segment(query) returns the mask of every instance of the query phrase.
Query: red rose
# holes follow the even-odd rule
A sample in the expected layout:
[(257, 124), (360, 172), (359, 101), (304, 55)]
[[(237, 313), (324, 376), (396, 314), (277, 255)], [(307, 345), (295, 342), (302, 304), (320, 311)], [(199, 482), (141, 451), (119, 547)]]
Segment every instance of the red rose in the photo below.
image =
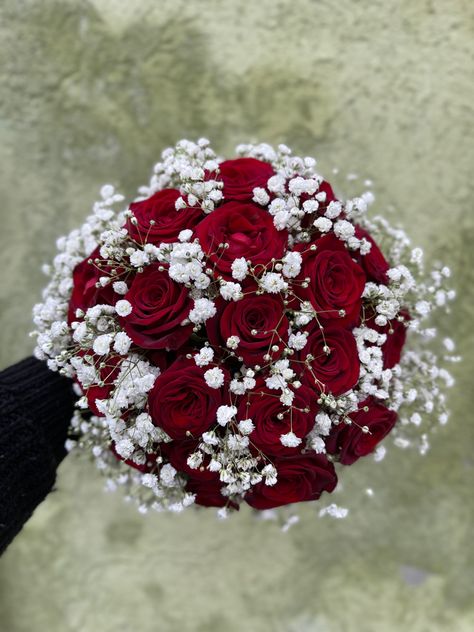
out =
[[(217, 303), (217, 314), (206, 322), (206, 328), (211, 345), (225, 347), (227, 339), (231, 336), (239, 336), (240, 342), (235, 354), (243, 358), (245, 363), (252, 365), (264, 362), (263, 356), (268, 354), (272, 356), (280, 354), (288, 338), (288, 321), (284, 313), (284, 307), (282, 299), (279, 295), (261, 294), (263, 295), (250, 294), (241, 300), (228, 302), (220, 299)], [(274, 345), (278, 346), (278, 351), (271, 351)]]
[(354, 387), (359, 379), (360, 365), (356, 341), (351, 331), (332, 325), (328, 325), (321, 329), (315, 324), (308, 336), (307, 344), (300, 354), (301, 360), (305, 360), (309, 353), (314, 359), (310, 361), (303, 375), (303, 380), (320, 392), (331, 393), (336, 396), (346, 392)]
[(203, 480), (196, 478), (190, 478), (187, 483), (186, 487), (186, 491), (195, 494), (195, 504), (209, 507), (219, 507), (228, 506), (238, 510), (239, 508), (237, 504), (229, 500), (229, 498), (222, 495), (221, 492), (223, 485), (218, 478), (214, 480)]
[[(319, 321), (333, 321), (340, 326), (353, 325), (358, 321), (361, 304), (361, 297), (365, 286), (366, 278), (362, 269), (351, 257), (343, 243), (332, 234), (328, 234), (315, 241), (316, 250), (312, 250), (305, 244), (299, 247), (304, 251), (302, 269), (297, 281), (302, 281), (309, 277), (308, 287), (302, 287), (297, 282), (293, 286), (294, 293), (301, 299), (309, 301), (317, 312)], [(339, 316), (340, 310), (344, 310), (345, 316)]]
[(251, 445), (262, 451), (265, 455), (276, 456), (286, 456), (300, 452), (302, 446), (292, 447), (285, 447), (280, 440), (280, 436), (291, 431), (298, 437), (303, 440), (314, 426), (317, 409), (316, 395), (309, 387), (302, 386), (295, 391), (292, 411), (279, 401), (279, 391), (270, 389), (265, 386), (257, 387), (246, 397), (242, 397), (241, 403), (238, 410), (238, 420), (251, 419), (256, 427), (250, 435)]
[(195, 452), (200, 442), (192, 439), (173, 442), (162, 444), (162, 451), (167, 457), (172, 466), (178, 471), (184, 473), (190, 477), (200, 480), (211, 480), (220, 478), (218, 472), (213, 472), (207, 469), (210, 458), (207, 454), (202, 464), (199, 468), (191, 468), (187, 463), (188, 457)]
[(157, 378), (148, 399), (150, 412), (154, 424), (162, 428), (173, 439), (182, 439), (199, 436), (215, 423), (217, 408), (224, 403), (224, 388), (227, 392), (227, 385), (219, 389), (209, 387), (204, 378), (204, 370), (195, 364), (194, 360), (181, 357)]
[(371, 250), (365, 255), (359, 255), (358, 260), (365, 272), (368, 280), (374, 282), (382, 284), (387, 284), (388, 282), (387, 272), (390, 266), (389, 265), (377, 244), (370, 234), (359, 226), (355, 229), (355, 236), (359, 239), (365, 238), (367, 240), (371, 243)]
[[(353, 423), (349, 425), (343, 422), (332, 428), (329, 436), (326, 441), (326, 448), (329, 453), (338, 455), (341, 463), (349, 466), (361, 457), (371, 453), (379, 442), (391, 431), (397, 420), (397, 416), (395, 412), (388, 409), (371, 396), (359, 405), (359, 410), (349, 415)], [(363, 432), (364, 426), (368, 428), (369, 432)]]
[[(156, 193), (147, 199), (131, 204), (130, 208), (136, 219), (136, 223), (128, 219), (126, 226), (130, 237), (140, 244), (147, 243), (157, 244), (174, 242), (178, 240), (178, 235), (182, 230), (191, 229), (199, 222), (203, 215), (201, 208), (189, 208), (182, 210), (176, 210), (175, 203), (181, 194), (177, 189), (164, 189)], [(150, 224), (151, 220), (155, 223)]]
[[(203, 250), (208, 256), (210, 262), (225, 279), (231, 279), (231, 264), (237, 258), (243, 257), (253, 265), (260, 264), (268, 264), (272, 258), (280, 259), (283, 255), (287, 242), (288, 236), (286, 231), (277, 231), (273, 223), (273, 218), (267, 211), (252, 203), (228, 202), (219, 207), (198, 224), (196, 228), (196, 234)], [(223, 242), (229, 246), (224, 249), (218, 246)]]
[(130, 315), (121, 319), (126, 332), (137, 346), (147, 349), (176, 349), (183, 345), (192, 335), (193, 324), (182, 324), (187, 318), (193, 303), (185, 286), (177, 283), (170, 278), (167, 271), (160, 271), (160, 264), (156, 263), (146, 267), (143, 273), (137, 273), (125, 297), (132, 305), (132, 311)]
[(69, 303), (68, 316), (68, 323), (70, 324), (77, 320), (76, 315), (76, 310), (81, 309), (85, 311), (89, 308), (99, 304), (106, 304), (113, 305), (121, 297), (114, 292), (110, 284), (103, 287), (97, 287), (96, 284), (101, 276), (107, 276), (107, 268), (100, 269), (93, 263), (88, 262), (98, 258), (102, 260), (98, 246), (94, 251), (74, 268), (73, 275), (73, 289)]
[(277, 469), (277, 481), (275, 485), (269, 486), (262, 482), (252, 488), (245, 497), (246, 502), (256, 509), (264, 510), (292, 503), (306, 501), (317, 500), (323, 491), (332, 492), (336, 486), (337, 479), (333, 464), (323, 455), (311, 454), (300, 454), (291, 457), (275, 460), (274, 464)]
[(269, 178), (274, 175), (274, 171), (270, 164), (253, 158), (239, 158), (237, 159), (224, 161), (219, 166), (220, 173), (218, 177), (214, 172), (211, 177), (220, 178), (224, 184), (223, 193), (225, 201), (232, 200), (244, 201), (251, 202), (253, 197), (253, 189), (258, 187), (265, 188)]

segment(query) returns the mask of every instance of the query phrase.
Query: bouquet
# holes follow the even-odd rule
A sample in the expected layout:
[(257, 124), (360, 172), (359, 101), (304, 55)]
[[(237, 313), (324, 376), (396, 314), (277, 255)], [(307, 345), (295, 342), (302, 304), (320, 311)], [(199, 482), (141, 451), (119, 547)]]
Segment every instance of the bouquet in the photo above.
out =
[[(334, 491), (341, 470), (370, 454), (380, 461), (386, 449), (381, 443), (390, 433), (395, 445), (428, 450), (428, 430), (448, 420), (444, 389), (453, 382), (440, 360), (452, 358), (453, 342), (447, 338), (442, 347), (429, 320), (435, 309), (447, 307), (455, 292), (447, 287), (450, 270), (440, 264), (425, 273), (421, 249), (412, 249), (405, 233), (382, 217), (368, 218), (367, 209), (374, 199), (370, 191), (344, 202), (317, 170), (314, 158), (293, 156), (287, 146), (243, 145), (236, 148), (237, 158), (225, 161), (216, 155), (205, 138), (195, 143), (184, 140), (163, 152), (149, 183), (130, 206), (123, 208), (123, 197), (107, 184), (84, 225), (58, 241), (59, 253), (46, 271), (51, 277), (41, 304), (34, 306), (38, 358), (46, 359), (50, 368), (74, 379), (79, 398), (66, 448), (90, 452), (111, 489), (122, 487), (143, 513), (150, 509), (178, 512), (192, 505), (217, 507), (221, 517), (245, 503), (260, 511), (319, 498)], [(334, 503), (328, 510), (337, 517), (343, 514)]]

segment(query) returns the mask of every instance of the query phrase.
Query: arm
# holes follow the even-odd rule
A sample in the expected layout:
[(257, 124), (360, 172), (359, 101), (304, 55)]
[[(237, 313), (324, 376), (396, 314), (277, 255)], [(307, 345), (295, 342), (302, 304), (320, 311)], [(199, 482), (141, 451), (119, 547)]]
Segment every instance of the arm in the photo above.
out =
[(36, 507), (52, 489), (56, 476), (56, 469), (66, 454), (64, 446), (75, 400), (71, 381), (49, 370), (45, 363), (30, 357), (0, 372), (0, 554), (5, 549), (31, 515)]

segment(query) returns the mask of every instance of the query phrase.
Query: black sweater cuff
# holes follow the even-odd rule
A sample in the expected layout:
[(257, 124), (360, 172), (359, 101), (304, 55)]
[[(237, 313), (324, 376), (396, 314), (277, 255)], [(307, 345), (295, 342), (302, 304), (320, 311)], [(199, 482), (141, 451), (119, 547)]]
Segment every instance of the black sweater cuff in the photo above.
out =
[(30, 357), (0, 372), (0, 552), (2, 552), (31, 515), (35, 508), (51, 490), (55, 480), (56, 468), (66, 453), (64, 446), (75, 400), (71, 381), (49, 370), (45, 363)]

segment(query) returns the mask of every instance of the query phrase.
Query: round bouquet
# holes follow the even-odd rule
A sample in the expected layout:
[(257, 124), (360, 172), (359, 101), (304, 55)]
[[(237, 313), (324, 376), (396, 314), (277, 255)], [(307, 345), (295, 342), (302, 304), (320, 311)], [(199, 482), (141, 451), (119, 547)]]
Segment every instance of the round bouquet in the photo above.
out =
[(438, 360), (454, 348), (451, 339), (436, 351), (436, 330), (423, 324), (435, 308), (446, 306), (455, 293), (446, 287), (449, 269), (440, 265), (425, 274), (420, 248), (412, 249), (405, 233), (378, 216), (369, 220), (366, 211), (374, 197), (369, 193), (343, 202), (317, 170), (314, 158), (293, 156), (287, 146), (240, 145), (235, 160), (219, 159), (204, 138), (195, 143), (181, 140), (174, 149), (165, 149), (148, 186), (140, 188), (138, 198), (124, 210), (121, 197), (107, 184), (84, 225), (58, 241), (59, 253), (47, 271), (52, 276), (41, 303), (34, 308), (37, 339), (36, 356), (47, 360), (50, 368), (74, 379), (79, 397), (67, 448), (91, 451), (99, 469), (106, 473), (108, 488), (123, 487), (144, 513), (147, 509), (178, 511), (192, 505), (219, 507), (220, 516), (244, 503), (259, 511), (303, 501), (313, 501), (335, 489), (341, 469), (374, 452), (375, 460), (383, 458), (382, 440), (390, 433), (396, 445), (426, 451), (428, 429), (447, 420), (444, 389), (452, 380)]

